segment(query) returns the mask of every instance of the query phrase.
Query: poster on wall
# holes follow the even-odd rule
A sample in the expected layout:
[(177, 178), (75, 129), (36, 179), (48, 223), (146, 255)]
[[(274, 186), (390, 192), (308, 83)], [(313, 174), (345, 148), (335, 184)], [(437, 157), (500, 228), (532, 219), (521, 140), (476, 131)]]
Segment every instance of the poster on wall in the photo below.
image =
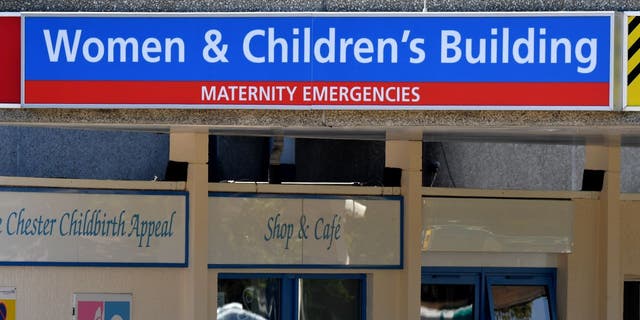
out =
[(256, 195), (227, 194), (217, 193), (209, 196), (209, 268), (233, 267), (237, 268), (250, 267), (282, 268), (295, 267), (393, 269), (402, 268), (403, 236), (402, 198), (397, 196), (379, 197), (350, 196)]
[(186, 192), (63, 189), (45, 188), (0, 188), (0, 265), (104, 266), (183, 267), (187, 266), (187, 247), (188, 227), (187, 196)]
[(92, 293), (75, 293), (73, 299), (73, 320), (131, 320), (132, 298), (132, 294)]
[(588, 110), (611, 110), (613, 105), (613, 12), (514, 12), (506, 13), (268, 13), (152, 14), (23, 13), (23, 34), (22, 107), (103, 108), (173, 108), (410, 110), (423, 109)]
[(16, 313), (16, 302), (17, 296), (15, 287), (0, 287), (0, 320), (17, 320)]
[(623, 63), (622, 82), (624, 86), (623, 99), (623, 106), (624, 110), (635, 111), (640, 111), (640, 52), (638, 52), (640, 48), (640, 11), (636, 12), (625, 12), (623, 22), (624, 28), (623, 37)]

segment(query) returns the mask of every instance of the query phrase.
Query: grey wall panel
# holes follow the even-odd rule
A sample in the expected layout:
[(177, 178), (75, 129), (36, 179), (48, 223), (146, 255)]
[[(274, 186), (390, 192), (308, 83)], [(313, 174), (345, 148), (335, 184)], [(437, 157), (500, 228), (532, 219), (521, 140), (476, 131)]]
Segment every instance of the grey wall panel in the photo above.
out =
[(169, 11), (182, 12), (208, 12), (255, 11), (322, 11), (322, 1), (299, 0), (257, 0), (253, 1), (245, 0), (207, 0), (203, 1), (197, 0), (178, 0), (166, 1), (162, 0), (120, 1), (84, 1), (80, 0), (60, 1), (37, 0), (33, 1), (10, 0), (0, 2), (0, 10), (9, 11), (100, 11), (123, 12), (129, 11), (146, 12), (165, 12)]
[[(496, 143), (435, 142), (424, 144), (424, 167), (436, 161), (440, 165), (434, 183), (433, 187), (447, 187), (497, 189), (546, 190), (580, 190), (584, 160), (584, 147), (571, 145)], [(425, 171), (423, 185), (429, 185), (434, 176)]]
[(423, 5), (423, 1), (399, 0), (390, 1), (388, 0), (352, 0), (348, 1), (332, 0), (326, 0), (323, 12), (324, 11), (410, 11), (408, 12), (422, 11)]
[(15, 176), (17, 172), (17, 153), (18, 147), (19, 127), (0, 127), (0, 176)]
[(296, 167), (296, 181), (312, 182), (356, 182), (368, 185), (383, 185), (383, 178), (385, 163), (385, 146), (383, 141), (334, 140), (318, 139), (296, 139), (295, 155)]
[(30, 177), (102, 179), (143, 180), (153, 180), (156, 175), (160, 179), (164, 178), (169, 152), (169, 138), (167, 134), (117, 131), (99, 131), (24, 127), (19, 129), (20, 135), (16, 154), (17, 170), (16, 175)]
[(634, 193), (640, 192), (640, 147), (622, 147), (621, 150), (621, 187), (621, 192)]
[[(223, 0), (219, 1), (213, 0), (147, 0), (131, 1), (125, 0), (103, 1), (70, 0), (64, 1), (36, 0), (31, 1), (15, 0), (0, 1), (0, 11), (127, 11), (156, 12), (175, 11), (196, 12), (255, 11), (422, 11), (425, 2), (420, 0), (319, 0), (315, 1), (305, 0)], [(490, 0), (486, 1), (478, 0), (426, 0), (426, 6), (427, 11), (542, 11), (581, 10), (640, 10), (640, 3), (635, 0), (542, 0), (536, 1), (514, 0)]]
[(228, 180), (243, 181), (267, 181), (270, 151), (270, 139), (266, 137), (224, 136), (209, 136), (210, 141), (209, 146), (209, 181), (216, 182)]

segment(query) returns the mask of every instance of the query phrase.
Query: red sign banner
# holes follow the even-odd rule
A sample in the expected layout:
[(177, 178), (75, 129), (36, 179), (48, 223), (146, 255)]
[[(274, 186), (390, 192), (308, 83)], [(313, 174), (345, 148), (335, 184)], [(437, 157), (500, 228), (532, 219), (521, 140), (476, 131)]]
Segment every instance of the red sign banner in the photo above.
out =
[(21, 78), (20, 74), (21, 66), (21, 38), (20, 36), (21, 22), (19, 14), (6, 14), (0, 13), (0, 42), (2, 46), (0, 50), (0, 104), (20, 104), (20, 82)]

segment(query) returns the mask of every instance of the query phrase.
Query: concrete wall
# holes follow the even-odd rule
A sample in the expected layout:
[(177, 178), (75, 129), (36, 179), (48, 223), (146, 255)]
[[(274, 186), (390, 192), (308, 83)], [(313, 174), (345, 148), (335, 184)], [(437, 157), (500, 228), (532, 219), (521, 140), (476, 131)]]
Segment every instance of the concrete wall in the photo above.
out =
[[(0, 119), (8, 122), (31, 121), (65, 122), (126, 123), (161, 123), (204, 124), (234, 126), (298, 127), (407, 126), (465, 125), (471, 127), (515, 125), (535, 126), (542, 125), (582, 126), (580, 121), (605, 121), (606, 125), (639, 123), (638, 115), (622, 115), (607, 113), (580, 113), (498, 112), (313, 112), (279, 111), (161, 110), (116, 110), (84, 111), (81, 115), (63, 110), (1, 110)], [(125, 12), (129, 11), (154, 12), (303, 11), (399, 11), (404, 12), (435, 11), (505, 11), (640, 10), (640, 2), (632, 0), (542, 0), (538, 1), (508, 0), (469, 1), (457, 0), (297, 0), (286, 1), (206, 0), (141, 0), (137, 1), (117, 0), (112, 1), (78, 0), (51, 1), (45, 0), (24, 1), (20, 0), (0, 1), (0, 11), (90, 11)], [(155, 139), (127, 134), (116, 138), (97, 135), (93, 139), (94, 146), (87, 152), (80, 140), (75, 133), (63, 133), (39, 147), (45, 129), (27, 129), (21, 137), (0, 128), (0, 139), (7, 142), (7, 147), (0, 150), (0, 175), (50, 177), (151, 180), (155, 176), (163, 177), (163, 156), (145, 148), (166, 144)], [(583, 156), (581, 146), (508, 144), (495, 144), (446, 142), (439, 145), (447, 150), (448, 163), (442, 159), (439, 151), (434, 151), (434, 160), (440, 162), (440, 170), (432, 186), (503, 189), (580, 190)], [(623, 191), (640, 189), (640, 182), (631, 175), (623, 175)], [(243, 179), (245, 172), (224, 172), (219, 179)], [(150, 163), (140, 154), (148, 154), (157, 159), (158, 163)], [(104, 151), (122, 149), (118, 156), (107, 155)], [(39, 160), (45, 152), (55, 156), (45, 161)], [(117, 164), (128, 169), (119, 171), (109, 168)], [(75, 165), (76, 162), (92, 163), (90, 167)], [(431, 186), (431, 177), (426, 177), (423, 184)], [(19, 139), (24, 142), (11, 143)]]
[[(561, 313), (561, 319), (574, 320), (593, 319), (595, 315), (602, 314), (606, 308), (611, 308), (611, 299), (602, 293), (607, 290), (604, 280), (607, 276), (608, 270), (602, 268), (603, 261), (609, 258), (610, 253), (603, 249), (602, 237), (603, 229), (602, 218), (607, 214), (603, 210), (601, 200), (592, 199), (578, 199), (573, 201), (575, 206), (574, 219), (573, 239), (574, 243), (572, 253), (562, 256), (559, 262), (559, 273), (558, 291), (565, 290), (566, 312)], [(620, 273), (620, 280), (635, 279), (640, 278), (640, 225), (640, 202), (635, 194), (629, 196), (635, 200), (620, 201), (620, 233), (613, 235), (620, 238), (621, 252), (620, 270), (613, 271)], [(614, 305), (618, 303), (622, 306), (622, 301), (613, 301)]]
[[(430, 142), (425, 144), (423, 167), (425, 171), (425, 185), (427, 186), (432, 182), (434, 187), (447, 187), (489, 189), (553, 190), (580, 190), (584, 165), (584, 147), (579, 145), (532, 144), (519, 143)], [(434, 161), (440, 166), (433, 182), (433, 174), (428, 172), (428, 166), (433, 166)]]
[(169, 135), (145, 132), (110, 131), (104, 130), (84, 130), (53, 128), (16, 127), (0, 127), (0, 140), (3, 144), (0, 148), (0, 176), (12, 176), (54, 178), (135, 180), (151, 181), (156, 177), (163, 180), (169, 155)]
[[(479, 266), (502, 267), (558, 267), (557, 299), (558, 317), (563, 320), (595, 319), (595, 315), (601, 313), (605, 307), (605, 302), (598, 293), (604, 290), (603, 285), (600, 281), (604, 275), (602, 269), (598, 266), (601, 252), (597, 249), (599, 245), (596, 235), (599, 231), (598, 219), (601, 214), (601, 202), (597, 199), (575, 199), (574, 204), (573, 244), (572, 252), (568, 254), (510, 253), (488, 253), (440, 252), (422, 253), (422, 264), (426, 266)], [(624, 201), (622, 205), (623, 221), (622, 238), (623, 250), (622, 272), (629, 278), (640, 278), (640, 249), (637, 245), (640, 241), (639, 235), (640, 216), (636, 214), (640, 209), (640, 201)]]
[[(120, 268), (102, 267), (98, 268), (84, 267), (4, 266), (0, 267), (0, 287), (16, 287), (17, 291), (16, 311), (17, 315), (16, 319), (71, 319), (73, 293), (129, 293), (133, 295), (132, 319), (183, 319), (185, 307), (182, 299), (186, 292), (184, 281), (186, 268)], [(21, 186), (114, 189), (137, 190), (184, 190), (185, 183), (165, 182), (137, 182), (53, 179), (2, 178), (2, 185)]]
[(17, 287), (17, 300), (16, 307), (17, 319), (71, 319), (72, 309), (72, 294), (77, 293), (133, 293), (132, 319), (182, 319), (184, 311), (182, 304), (182, 297), (184, 293), (182, 281), (183, 269), (125, 268), (25, 267), (3, 267), (0, 273), (0, 286)]
[(637, 160), (640, 159), (640, 147), (635, 146), (631, 147), (621, 147), (621, 191), (625, 193), (636, 193), (640, 192), (640, 161)]
[(640, 201), (621, 201), (622, 227), (621, 235), (622, 239), (622, 251), (625, 253), (622, 257), (622, 271), (625, 276), (630, 279), (636, 279), (640, 278)]
[[(301, 272), (296, 270), (206, 270), (207, 225), (199, 220), (197, 230), (190, 235), (192, 253), (190, 267), (186, 269), (145, 269), (5, 267), (0, 274), (0, 286), (18, 286), (18, 313), (28, 319), (50, 318), (63, 319), (68, 316), (71, 305), (71, 295), (75, 292), (85, 292), (97, 290), (104, 292), (132, 292), (134, 296), (134, 318), (139, 319), (163, 319), (167, 318), (204, 319), (203, 315), (214, 315), (218, 272)], [(574, 246), (572, 254), (479, 254), (441, 253), (418, 256), (416, 260), (407, 260), (407, 265), (473, 266), (559, 267), (558, 287), (560, 319), (589, 319), (600, 312), (603, 304), (596, 293), (603, 289), (597, 279), (602, 277), (598, 268), (597, 234), (602, 203), (597, 199), (575, 199)], [(366, 273), (368, 277), (368, 319), (384, 319), (407, 318), (408, 296), (416, 298), (408, 288), (410, 284), (419, 285), (419, 277), (414, 280), (406, 270), (349, 270), (350, 273)], [(623, 255), (623, 268), (625, 274), (639, 275), (640, 251), (636, 248), (637, 237), (635, 212), (640, 208), (640, 201), (636, 203), (622, 202), (622, 252), (630, 252), (628, 259)], [(372, 190), (368, 188), (304, 188), (286, 189), (291, 186), (263, 185), (259, 186), (224, 184), (216, 186), (209, 185), (209, 191), (221, 191), (216, 188), (224, 187), (237, 192), (264, 192), (345, 193), (344, 190)], [(201, 219), (206, 211), (207, 190), (198, 190), (190, 187), (191, 200), (202, 204), (189, 206), (194, 217)], [(343, 270), (305, 270), (302, 272), (346, 272)], [(413, 143), (412, 154), (419, 152), (419, 143)], [(53, 307), (41, 308), (30, 308), (34, 303)], [(536, 192), (534, 198), (545, 198), (545, 192)], [(189, 313), (194, 307), (200, 310), (197, 317)], [(175, 149), (177, 155), (189, 154), (185, 150)], [(474, 196), (468, 191), (454, 191), (469, 196)], [(199, 188), (207, 185), (200, 180)], [(496, 197), (485, 191), (485, 196)], [(562, 193), (564, 198), (573, 193)], [(422, 212), (419, 208), (410, 212)], [(176, 141), (175, 145), (184, 146)]]
[(603, 305), (602, 301), (598, 301), (598, 291), (603, 290), (598, 283), (597, 239), (594, 235), (597, 233), (597, 220), (600, 209), (600, 202), (596, 200), (574, 200), (574, 225), (573, 236), (574, 243), (572, 253), (566, 256), (559, 273), (559, 279), (563, 279), (562, 283), (558, 282), (558, 287), (564, 287), (566, 291), (566, 313), (564, 319), (571, 320), (594, 319)]
[(289, 1), (281, 0), (259, 0), (255, 1), (237, 0), (207, 0), (203, 1), (195, 0), (175, 0), (165, 1), (151, 0), (129, 1), (124, 0), (108, 1), (69, 0), (52, 2), (45, 0), (26, 1), (18, 0), (5, 0), (0, 5), (0, 10), (7, 11), (358, 11), (422, 11), (424, 7), (429, 11), (514, 11), (565, 10), (638, 10), (640, 5), (637, 1), (631, 0), (542, 0), (538, 1), (508, 0), (471, 1), (453, 0), (351, 0), (344, 1), (336, 0), (293, 0)]
[[(163, 179), (168, 159), (169, 139), (167, 134), (105, 130), (89, 130), (2, 126), (0, 130), (0, 139), (3, 143), (0, 153), (0, 176), (12, 176), (56, 178), (143, 180)], [(579, 145), (530, 144), (520, 143), (426, 142), (423, 149), (423, 186), (470, 188), (537, 190), (580, 190), (584, 163), (584, 147)], [(296, 151), (296, 176), (299, 181), (355, 181), (373, 185), (381, 185), (384, 159), (383, 142), (354, 140), (331, 143), (324, 140), (296, 139), (299, 146)], [(266, 181), (269, 149), (267, 137), (218, 137), (216, 144), (217, 159), (209, 159), (214, 180)], [(622, 175), (623, 192), (632, 192), (640, 190), (638, 159), (640, 148), (623, 148)], [(435, 161), (439, 166), (434, 182), (433, 167)]]

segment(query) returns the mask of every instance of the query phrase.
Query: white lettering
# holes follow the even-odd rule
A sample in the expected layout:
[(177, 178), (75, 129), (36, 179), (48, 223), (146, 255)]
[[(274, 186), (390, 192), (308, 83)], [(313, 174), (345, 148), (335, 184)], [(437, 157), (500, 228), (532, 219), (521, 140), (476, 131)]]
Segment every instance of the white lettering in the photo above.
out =
[[(575, 52), (576, 58), (579, 63), (588, 64), (587, 68), (580, 66), (576, 69), (580, 73), (591, 73), (595, 69), (597, 61), (597, 39), (591, 38), (593, 39), (581, 38), (577, 43), (575, 48)], [(586, 45), (589, 51), (588, 56), (583, 56), (583, 47)]]
[(389, 46), (390, 48), (391, 57), (390, 62), (393, 63), (397, 63), (398, 58), (397, 55), (398, 47), (397, 43), (394, 39), (390, 38), (386, 38), (388, 39), (378, 39), (377, 58), (377, 62), (380, 63), (384, 63), (385, 61), (384, 54), (384, 50), (386, 46)]
[[(512, 37), (514, 33), (508, 28), (502, 28), (500, 32), (498, 28), (491, 28), (488, 38), (465, 38), (457, 30), (441, 30), (441, 63), (457, 63), (464, 59), (463, 63), (476, 64), (482, 64), (487, 63), (487, 56), (490, 64), (502, 63), (507, 65), (512, 59), (515, 64), (544, 64), (549, 63), (553, 64), (562, 63), (575, 66), (577, 72), (583, 74), (593, 72), (597, 66), (597, 38), (580, 38), (574, 43), (568, 38), (555, 38), (547, 36), (547, 28), (537, 29), (529, 26), (526, 32), (526, 36)], [(464, 39), (464, 46), (460, 45)], [(497, 59), (500, 54), (502, 59)], [(513, 37), (513, 41), (509, 39)]]
[[(454, 63), (458, 62), (461, 58), (462, 54), (461, 49), (458, 47), (461, 41), (461, 37), (460, 33), (454, 30), (442, 30), (441, 35), (441, 63)], [(453, 51), (453, 56), (449, 56), (449, 51)]]
[(201, 86), (201, 101), (206, 101), (228, 103), (232, 103), (247, 102), (251, 103), (270, 102), (291, 102), (295, 100), (297, 90), (297, 86), (290, 86), (276, 85), (270, 86), (234, 85), (221, 85), (217, 86)]
[(281, 62), (286, 63), (288, 62), (288, 45), (286, 39), (282, 38), (275, 38), (274, 32), (274, 28), (268, 28), (268, 61), (272, 64), (275, 60), (275, 50), (276, 46), (281, 46)]
[[(534, 63), (534, 48), (535, 50), (534, 43), (534, 28), (528, 28), (528, 34), (527, 38), (519, 38), (515, 40), (512, 48), (514, 60), (517, 64)], [(525, 57), (521, 56), (521, 47), (525, 45), (525, 50), (526, 52)]]
[(253, 54), (251, 50), (251, 42), (254, 37), (259, 36), (263, 37), (266, 35), (264, 30), (257, 29), (253, 30), (246, 34), (243, 41), (243, 54), (250, 62), (255, 63), (265, 63), (265, 56), (258, 57)]
[(172, 52), (174, 45), (176, 45), (178, 49), (178, 62), (183, 63), (185, 60), (185, 45), (183, 39), (179, 38), (165, 38), (165, 62), (169, 63), (172, 62)]
[[(335, 62), (335, 28), (329, 28), (329, 37), (327, 38), (322, 37), (316, 40), (314, 47), (314, 56), (317, 62), (322, 63), (331, 63)], [(326, 55), (323, 56), (322, 51), (323, 46), (327, 48)]]
[(161, 44), (159, 40), (155, 38), (148, 38), (143, 42), (142, 47), (142, 55), (144, 60), (151, 63), (156, 63), (160, 61), (159, 55), (162, 51)]
[(50, 62), (58, 62), (59, 58), (60, 50), (62, 45), (64, 46), (65, 56), (67, 62), (75, 62), (77, 52), (82, 32), (82, 30), (76, 30), (73, 41), (73, 47), (70, 46), (67, 30), (58, 30), (55, 43), (55, 47), (54, 49), (51, 40), (50, 30), (46, 29), (43, 31), (46, 45)]
[(111, 37), (104, 39), (93, 37), (82, 39), (83, 30), (74, 30), (74, 36), (71, 42), (69, 38), (68, 31), (65, 29), (57, 30), (55, 44), (53, 40), (49, 29), (44, 29), (43, 33), (49, 59), (50, 62), (59, 62), (61, 57), (61, 53), (64, 52), (64, 58), (66, 62), (75, 62), (80, 44), (82, 48), (82, 58), (86, 61), (92, 63), (97, 63), (103, 61), (106, 54), (106, 62), (126, 62), (130, 61), (134, 63), (140, 62), (140, 54), (145, 62), (156, 63), (160, 61), (160, 56), (164, 48), (164, 61), (170, 63), (174, 61), (173, 55), (175, 50), (177, 55), (177, 61), (181, 63), (185, 61), (185, 45), (183, 39), (179, 38), (165, 38), (163, 47), (159, 39), (150, 37), (143, 40), (142, 47), (140, 48), (138, 39), (131, 37), (127, 38), (119, 37)]
[[(92, 37), (84, 41), (83, 48), (82, 46), (83, 58), (87, 61), (93, 63), (99, 62), (103, 58), (104, 54), (104, 45), (100, 39)], [(95, 55), (91, 56), (91, 47), (92, 43), (96, 48)]]
[(132, 62), (138, 62), (138, 41), (134, 38), (122, 39), (124, 38), (109, 38), (108, 41), (108, 58), (107, 58), (109, 62), (114, 62), (114, 53), (116, 45), (120, 47), (120, 62), (126, 62), (127, 58), (127, 54), (126, 50), (128, 45), (131, 45)]
[(353, 45), (353, 38), (350, 38), (346, 39), (341, 39), (340, 44), (340, 63), (346, 63), (347, 59), (347, 51), (349, 47)]
[(324, 34), (318, 32), (319, 36), (313, 37), (309, 27), (301, 28), (291, 28), (288, 33), (273, 27), (265, 29), (255, 29), (248, 32), (243, 39), (243, 54), (247, 61), (253, 63), (322, 63), (348, 63), (354, 60), (359, 63), (397, 63), (403, 57), (399, 57), (400, 46), (405, 44), (412, 53), (410, 59), (411, 63), (419, 63), (425, 60), (425, 50), (420, 46), (425, 44), (425, 38), (409, 39), (409, 31), (405, 30), (401, 42), (394, 38), (366, 38), (340, 37), (335, 27), (327, 28)]
[[(373, 59), (371, 55), (374, 51), (373, 44), (371, 40), (367, 38), (360, 38), (355, 42), (354, 47), (354, 55), (356, 59), (359, 63), (370, 63)], [(363, 57), (363, 53), (369, 55), (368, 57)]]
[(416, 57), (410, 57), (410, 63), (417, 64), (424, 62), (425, 58), (425, 53), (424, 49), (421, 48), (417, 45), (421, 44), (424, 45), (425, 41), (425, 39), (421, 38), (415, 38), (417, 39), (413, 39), (410, 43), (410, 49), (415, 55), (416, 53)]
[(473, 57), (473, 46), (472, 39), (466, 39), (465, 46), (465, 53), (466, 59), (469, 63), (473, 64), (480, 63), (486, 63), (486, 39), (479, 39), (479, 45), (477, 57)]

